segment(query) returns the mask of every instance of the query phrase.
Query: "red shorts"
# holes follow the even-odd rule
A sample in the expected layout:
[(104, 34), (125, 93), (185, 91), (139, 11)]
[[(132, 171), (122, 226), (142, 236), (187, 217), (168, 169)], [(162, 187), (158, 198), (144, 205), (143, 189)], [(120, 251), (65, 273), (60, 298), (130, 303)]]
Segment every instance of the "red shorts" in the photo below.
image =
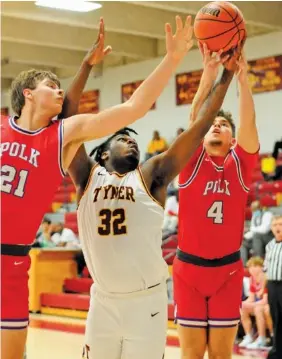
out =
[(29, 293), (28, 288), (28, 272), (30, 265), (30, 256), (15, 256), (1, 255), (1, 325), (1, 329), (22, 329), (27, 327), (29, 322), (29, 314), (28, 297)]
[(240, 319), (240, 309), (242, 300), (243, 280), (243, 266), (241, 260), (234, 263), (218, 267), (203, 267), (181, 261), (176, 257), (173, 266), (174, 297), (175, 303), (175, 319), (178, 324), (189, 327), (231, 327), (237, 325)]

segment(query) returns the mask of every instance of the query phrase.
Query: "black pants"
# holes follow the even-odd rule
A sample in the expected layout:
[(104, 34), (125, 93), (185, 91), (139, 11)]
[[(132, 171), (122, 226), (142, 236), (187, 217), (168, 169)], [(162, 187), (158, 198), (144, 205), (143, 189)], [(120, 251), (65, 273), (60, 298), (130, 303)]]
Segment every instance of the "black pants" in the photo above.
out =
[(273, 339), (274, 343), (272, 350), (269, 352), (268, 359), (282, 359), (282, 281), (269, 281), (267, 285), (268, 289), (268, 300), (270, 308), (270, 311), (273, 323), (274, 337)]

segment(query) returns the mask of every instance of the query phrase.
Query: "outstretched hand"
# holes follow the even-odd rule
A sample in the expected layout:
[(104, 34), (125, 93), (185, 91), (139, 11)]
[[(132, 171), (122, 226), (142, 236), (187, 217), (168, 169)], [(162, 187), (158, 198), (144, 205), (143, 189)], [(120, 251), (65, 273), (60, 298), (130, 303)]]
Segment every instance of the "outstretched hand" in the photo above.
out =
[(181, 61), (191, 48), (192, 48), (193, 44), (192, 36), (193, 34), (193, 28), (191, 24), (191, 16), (187, 16), (184, 26), (180, 16), (176, 16), (176, 31), (174, 35), (172, 35), (172, 29), (170, 24), (168, 22), (165, 26), (166, 38), (166, 46), (167, 54), (172, 57), (176, 61)]
[(238, 68), (238, 62), (240, 58), (242, 53), (243, 47), (245, 43), (246, 38), (245, 38), (240, 42), (239, 42), (237, 47), (236, 48), (231, 50), (228, 52), (230, 55), (229, 59), (226, 61), (224, 65), (227, 70), (234, 72), (236, 72)]
[(245, 54), (244, 49), (243, 51), (242, 49), (240, 58), (237, 61), (237, 66), (236, 75), (239, 82), (242, 83), (242, 82), (247, 80), (248, 78), (248, 65)]
[(99, 28), (99, 32), (96, 40), (92, 47), (88, 52), (84, 60), (88, 65), (92, 66), (96, 65), (100, 63), (104, 60), (104, 57), (108, 55), (112, 50), (112, 46), (106, 46), (108, 47), (104, 48), (105, 44), (105, 29), (104, 22), (103, 18), (100, 19)]
[(206, 43), (202, 44), (203, 43), (198, 42), (198, 45), (202, 56), (204, 71), (204, 75), (206, 79), (208, 77), (211, 81), (215, 81), (217, 77), (220, 65), (223, 64), (229, 59), (230, 55), (226, 53), (223, 57), (222, 55), (223, 53), (223, 49), (218, 52), (211, 52), (208, 48)]

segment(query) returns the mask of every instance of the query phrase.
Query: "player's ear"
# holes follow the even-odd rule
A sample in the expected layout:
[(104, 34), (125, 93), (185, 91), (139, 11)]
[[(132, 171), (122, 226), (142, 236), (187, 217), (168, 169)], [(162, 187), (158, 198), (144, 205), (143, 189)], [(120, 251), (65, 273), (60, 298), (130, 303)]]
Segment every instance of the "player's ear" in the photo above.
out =
[(236, 144), (237, 143), (236, 138), (233, 137), (231, 140), (231, 145), (233, 148)]
[(104, 151), (101, 156), (101, 158), (103, 161), (108, 160), (109, 156), (109, 151)]
[(25, 98), (31, 99), (32, 97), (32, 90), (27, 88), (23, 90), (23, 94)]

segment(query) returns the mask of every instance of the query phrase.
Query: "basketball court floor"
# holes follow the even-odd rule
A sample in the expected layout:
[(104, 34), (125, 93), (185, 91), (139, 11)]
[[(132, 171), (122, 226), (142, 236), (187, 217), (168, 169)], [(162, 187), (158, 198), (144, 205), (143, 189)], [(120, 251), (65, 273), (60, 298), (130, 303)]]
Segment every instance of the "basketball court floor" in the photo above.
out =
[[(32, 315), (31, 318), (27, 344), (27, 359), (60, 359), (64, 358), (71, 359), (82, 359), (83, 336), (85, 325), (85, 320), (64, 318), (44, 315)], [(180, 350), (177, 344), (177, 337), (176, 331), (171, 329), (167, 331), (170, 338), (169, 343), (170, 345), (166, 347), (165, 359), (180, 359)], [(241, 349), (235, 349), (236, 354), (234, 353), (233, 358), (242, 359), (265, 359), (267, 355), (267, 351), (249, 351)]]

